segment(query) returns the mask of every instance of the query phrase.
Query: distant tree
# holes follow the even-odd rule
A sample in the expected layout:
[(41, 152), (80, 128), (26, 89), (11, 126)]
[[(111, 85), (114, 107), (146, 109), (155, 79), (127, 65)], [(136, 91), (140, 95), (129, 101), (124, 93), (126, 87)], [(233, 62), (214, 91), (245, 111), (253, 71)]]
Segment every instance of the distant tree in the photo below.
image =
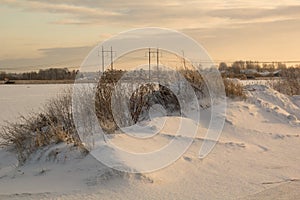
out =
[(239, 74), (241, 70), (241, 69), (245, 69), (245, 62), (243, 61), (235, 61), (232, 65), (232, 70), (235, 74)]
[(261, 67), (258, 62), (250, 61), (246, 61), (246, 69), (255, 69), (257, 71), (261, 71)]
[(266, 71), (270, 71), (271, 72), (275, 70), (275, 63), (272, 63), (268, 64), (264, 63), (263, 66), (263, 70)]
[(278, 63), (277, 64), (277, 69), (281, 69), (282, 70), (287, 68), (286, 64), (280, 62)]
[(246, 69), (255, 69), (255, 66), (253, 62), (251, 61), (246, 61)]
[(221, 62), (219, 65), (219, 70), (222, 71), (229, 69), (228, 68), (227, 64), (225, 62)]
[(4, 80), (6, 77), (6, 73), (4, 72), (0, 72), (0, 80)]

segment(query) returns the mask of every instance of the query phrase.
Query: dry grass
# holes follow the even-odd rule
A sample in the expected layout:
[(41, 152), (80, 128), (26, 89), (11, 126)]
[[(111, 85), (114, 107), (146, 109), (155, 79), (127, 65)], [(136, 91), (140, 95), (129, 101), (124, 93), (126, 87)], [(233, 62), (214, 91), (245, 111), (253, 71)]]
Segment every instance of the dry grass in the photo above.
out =
[(246, 96), (242, 85), (238, 83), (231, 80), (225, 78), (224, 80), (223, 78), (225, 89), (226, 95), (227, 97), (235, 99), (235, 98), (242, 99), (246, 99)]
[[(4, 140), (0, 145), (13, 146), (17, 153), (20, 164), (24, 163), (30, 154), (45, 146), (62, 142), (69, 143), (84, 149), (75, 127), (72, 112), (72, 90), (68, 89), (58, 96), (49, 101), (44, 107), (42, 112), (38, 113), (34, 113), (25, 117), (21, 117), (19, 123), (8, 123), (0, 132), (0, 137)], [(109, 71), (101, 79), (96, 89), (95, 102), (84, 101), (86, 98), (82, 98), (84, 103), (95, 104), (96, 114), (100, 125), (106, 133), (112, 133), (121, 126), (125, 126), (132, 125), (145, 117), (150, 106), (154, 104), (160, 104), (171, 114), (180, 111), (180, 107), (176, 96), (169, 90), (165, 87), (161, 86), (157, 88), (152, 84), (146, 84), (142, 85), (129, 97), (127, 102), (123, 101), (118, 101), (116, 107), (121, 108), (125, 106), (131, 109), (128, 117), (122, 112), (118, 112), (115, 116), (112, 109), (112, 96), (117, 100), (126, 95), (126, 87), (131, 87), (131, 85), (124, 85), (118, 92), (114, 93), (116, 83), (122, 76), (125, 71)], [(186, 80), (191, 83), (199, 99), (208, 97), (208, 90), (200, 74), (192, 71), (181, 71)], [(225, 79), (224, 82), (225, 83), (226, 95), (232, 98), (238, 97), (243, 98), (245, 97), (242, 86)], [(83, 97), (88, 97), (91, 91), (85, 91), (79, 94)]]
[(282, 78), (277, 81), (273, 84), (273, 88), (278, 91), (284, 94), (291, 95), (300, 95), (300, 69), (299, 67), (297, 68), (288, 68), (284, 70), (282, 70), (281, 74)]
[[(114, 84), (108, 83), (99, 83), (96, 93), (95, 105), (96, 113), (100, 125), (103, 130), (107, 133), (113, 133), (121, 127), (125, 127), (130, 126), (138, 122), (149, 118), (147, 110), (148, 111), (151, 106), (155, 104), (160, 104), (167, 110), (171, 110), (172, 105), (174, 107), (173, 111), (175, 110), (179, 110), (179, 104), (176, 97), (171, 91), (161, 85), (158, 89), (154, 84), (143, 84), (138, 87), (130, 96), (126, 96), (127, 94), (127, 87), (130, 87), (131, 83), (115, 92)], [(126, 106), (129, 110), (129, 114), (125, 110), (121, 110)], [(122, 97), (127, 97), (125, 101), (122, 101)], [(115, 102), (111, 101), (114, 97)], [(114, 109), (113, 111), (112, 106)]]
[(77, 134), (72, 117), (71, 90), (67, 90), (56, 98), (49, 101), (45, 106), (43, 112), (39, 113), (33, 113), (27, 116), (21, 116), (18, 123), (8, 123), (1, 129), (0, 136), (3, 141), (0, 145), (9, 146), (13, 146), (17, 153), (20, 164), (24, 163), (30, 154), (31, 154), (41, 147), (62, 142), (70, 143), (83, 149), (83, 147)]

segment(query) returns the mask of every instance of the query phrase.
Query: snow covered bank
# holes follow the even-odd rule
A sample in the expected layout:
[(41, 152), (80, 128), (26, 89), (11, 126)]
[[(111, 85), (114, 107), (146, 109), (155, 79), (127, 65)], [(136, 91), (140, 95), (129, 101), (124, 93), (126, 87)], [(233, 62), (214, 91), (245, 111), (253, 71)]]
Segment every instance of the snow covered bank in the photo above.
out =
[[(204, 139), (204, 134), (208, 128), (205, 121), (199, 124), (197, 134), (192, 145), (183, 156), (170, 166), (152, 173), (140, 174), (131, 174), (110, 169), (99, 162), (90, 155), (84, 156), (75, 149), (62, 143), (45, 148), (33, 155), (28, 163), (21, 167), (17, 167), (17, 162), (14, 154), (0, 149), (0, 199), (137, 199), (280, 199), (294, 199), (300, 196), (300, 160), (299, 151), (300, 141), (299, 108), (300, 98), (285, 96), (265, 86), (255, 85), (247, 88), (249, 97), (247, 101), (238, 101), (228, 100), (228, 106), (225, 125), (222, 135), (213, 151), (203, 159), (199, 159), (198, 153)], [(178, 117), (169, 117), (165, 118), (156, 118), (151, 123), (152, 129), (159, 129), (161, 121), (165, 120), (165, 125), (155, 137), (148, 138), (146, 143), (123, 134), (116, 134), (110, 136), (112, 142), (121, 147), (138, 152), (147, 152), (160, 148), (176, 137), (174, 133), (178, 124)], [(201, 110), (201, 115), (209, 117), (208, 110)]]

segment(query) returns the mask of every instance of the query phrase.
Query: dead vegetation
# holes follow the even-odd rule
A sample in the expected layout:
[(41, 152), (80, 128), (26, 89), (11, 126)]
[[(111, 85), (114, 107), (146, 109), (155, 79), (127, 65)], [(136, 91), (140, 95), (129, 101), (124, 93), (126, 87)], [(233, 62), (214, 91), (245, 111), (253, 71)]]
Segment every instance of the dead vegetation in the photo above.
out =
[(276, 90), (284, 94), (291, 95), (300, 95), (300, 67), (293, 67), (289, 68), (282, 70), (281, 75), (281, 79), (277, 80), (279, 81), (274, 82), (273, 87)]
[[(73, 118), (72, 97), (72, 90), (68, 89), (55, 98), (46, 103), (43, 109), (40, 113), (34, 113), (30, 115), (21, 117), (18, 123), (9, 123), (1, 129), (0, 138), (3, 140), (1, 145), (8, 146), (13, 146), (18, 155), (18, 158), (21, 164), (25, 162), (29, 155), (35, 152), (41, 147), (62, 142), (68, 143), (84, 150), (84, 148), (76, 130)], [(163, 106), (169, 115), (180, 114), (180, 106), (175, 94), (165, 86), (160, 85), (156, 87), (152, 84), (142, 84), (128, 97), (127, 106), (129, 109), (129, 116), (126, 116), (123, 112), (113, 113), (112, 106), (112, 97), (120, 103), (113, 105), (119, 108), (123, 108), (126, 102), (117, 100), (125, 95), (127, 87), (132, 87), (128, 85), (123, 86), (118, 92), (114, 93), (115, 87), (118, 81), (125, 72), (123, 71), (107, 71), (99, 82), (96, 91), (94, 103), (97, 117), (100, 125), (106, 133), (112, 133), (121, 126), (127, 126), (132, 125), (142, 120), (149, 118), (148, 110), (152, 104), (159, 104)], [(192, 71), (182, 71), (181, 73), (191, 85), (201, 103), (201, 98), (209, 98), (208, 90), (203, 79), (200, 74)], [(225, 79), (224, 82), (225, 83), (226, 95), (232, 98), (239, 97), (244, 98), (243, 90), (241, 86)], [(87, 97), (90, 91), (84, 91), (81, 97)], [(182, 88), (183, 92), (186, 89)]]
[(20, 117), (19, 122), (13, 123), (8, 122), (1, 130), (0, 135), (3, 141), (1, 143), (2, 146), (13, 146), (18, 156), (20, 164), (24, 163), (30, 154), (31, 154), (41, 147), (62, 142), (68, 143), (83, 149), (79, 138), (76, 132), (72, 117), (71, 94), (71, 90), (65, 90), (62, 94), (55, 98), (49, 101), (45, 106), (43, 112), (39, 113), (33, 113), (29, 115)]
[(246, 96), (242, 85), (239, 83), (229, 79), (224, 78), (226, 79), (223, 79), (224, 83), (225, 90), (226, 94), (226, 96), (233, 99), (238, 99), (236, 98), (242, 99), (246, 99)]

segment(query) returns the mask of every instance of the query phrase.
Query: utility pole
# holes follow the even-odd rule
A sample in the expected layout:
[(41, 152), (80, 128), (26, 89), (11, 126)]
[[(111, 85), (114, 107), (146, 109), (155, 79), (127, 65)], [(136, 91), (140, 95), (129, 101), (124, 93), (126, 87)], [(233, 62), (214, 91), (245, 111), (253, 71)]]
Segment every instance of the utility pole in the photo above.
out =
[(157, 59), (157, 73), (158, 83), (159, 81), (159, 50), (157, 47), (157, 53), (156, 51)]
[(151, 79), (151, 74), (150, 76), (151, 70), (151, 50), (149, 47), (148, 51), (149, 63), (149, 82)]
[(111, 70), (113, 70), (113, 50), (111, 45), (111, 52), (110, 50), (111, 56)]
[(184, 70), (186, 70), (186, 64), (184, 51), (182, 49), (182, 54), (183, 62)]
[[(105, 53), (110, 53), (111, 65), (111, 70), (113, 70), (113, 53), (115, 53), (115, 51), (113, 51), (112, 45), (110, 50), (104, 50), (104, 48), (102, 45), (102, 51), (101, 49), (102, 55), (102, 73), (104, 73), (105, 61)], [(99, 50), (98, 52), (98, 57), (99, 55)]]
[(102, 45), (102, 73), (104, 73), (104, 49)]
[(156, 51), (151, 51), (151, 48), (149, 48), (148, 51), (148, 57), (149, 61), (148, 59), (149, 69), (149, 82), (151, 79), (151, 54), (156, 54), (157, 74), (158, 82), (159, 80), (159, 50), (157, 47)]

